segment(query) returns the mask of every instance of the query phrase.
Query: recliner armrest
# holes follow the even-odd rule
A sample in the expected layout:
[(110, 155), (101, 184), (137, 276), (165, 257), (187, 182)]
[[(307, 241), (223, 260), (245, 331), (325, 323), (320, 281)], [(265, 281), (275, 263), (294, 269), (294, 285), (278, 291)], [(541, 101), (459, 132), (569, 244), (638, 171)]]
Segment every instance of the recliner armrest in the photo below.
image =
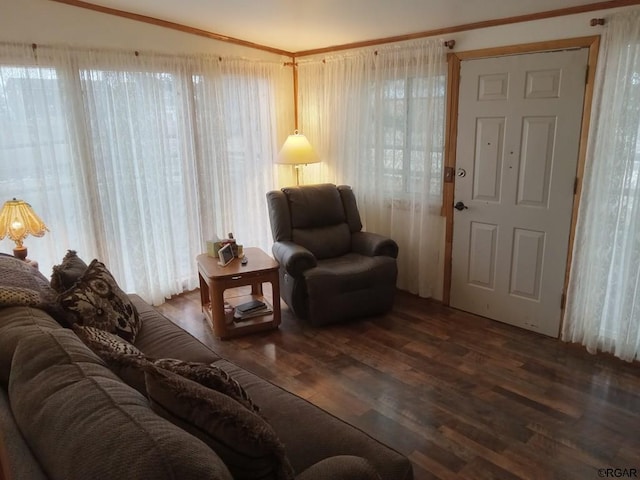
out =
[(301, 277), (304, 271), (317, 266), (317, 259), (309, 250), (302, 246), (289, 241), (283, 241), (279, 242), (275, 242), (272, 248), (273, 253), (275, 258), (280, 264), (284, 266), (285, 271), (295, 278)]
[(367, 256), (388, 256), (396, 259), (398, 255), (398, 246), (396, 242), (390, 238), (385, 236), (370, 232), (365, 232), (362, 231), (352, 234), (352, 251)]

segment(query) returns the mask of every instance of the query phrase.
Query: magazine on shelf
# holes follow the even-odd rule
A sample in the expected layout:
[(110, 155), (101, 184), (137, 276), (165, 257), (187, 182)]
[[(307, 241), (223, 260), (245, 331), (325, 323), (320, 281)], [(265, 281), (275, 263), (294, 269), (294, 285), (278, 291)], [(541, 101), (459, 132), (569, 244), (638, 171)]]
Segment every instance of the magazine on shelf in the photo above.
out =
[(236, 306), (234, 313), (234, 322), (240, 322), (255, 317), (269, 314), (273, 312), (272, 308), (268, 303), (257, 300), (249, 302)]
[(263, 301), (257, 300), (252, 300), (247, 302), (240, 304), (236, 306), (236, 311), (242, 314), (250, 313), (255, 310), (263, 309), (266, 305)]

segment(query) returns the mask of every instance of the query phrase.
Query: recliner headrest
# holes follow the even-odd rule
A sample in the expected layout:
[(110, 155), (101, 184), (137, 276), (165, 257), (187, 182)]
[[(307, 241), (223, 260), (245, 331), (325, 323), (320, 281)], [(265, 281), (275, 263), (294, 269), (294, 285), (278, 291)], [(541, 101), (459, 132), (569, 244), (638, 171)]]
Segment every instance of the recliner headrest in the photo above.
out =
[(295, 229), (316, 228), (334, 225), (346, 222), (346, 217), (341, 197), (337, 187), (333, 184), (318, 184), (284, 188), (283, 191), (287, 197), (291, 214), (291, 226)]

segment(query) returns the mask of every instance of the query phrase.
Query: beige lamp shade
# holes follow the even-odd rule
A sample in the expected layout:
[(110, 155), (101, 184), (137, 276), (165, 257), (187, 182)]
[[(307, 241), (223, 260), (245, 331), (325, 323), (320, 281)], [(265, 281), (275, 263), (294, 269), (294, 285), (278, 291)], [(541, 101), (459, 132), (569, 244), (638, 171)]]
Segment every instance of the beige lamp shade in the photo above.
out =
[(289, 135), (282, 147), (278, 155), (276, 163), (294, 165), (306, 164), (319, 162), (320, 159), (308, 140), (305, 135), (299, 133), (296, 129), (293, 135)]
[(6, 236), (17, 243), (14, 252), (14, 256), (24, 259), (27, 255), (27, 249), (23, 245), (23, 241), (26, 236), (30, 235), (38, 237), (42, 237), (48, 229), (44, 223), (35, 213), (30, 205), (22, 200), (15, 199), (6, 201), (0, 212), (0, 240)]

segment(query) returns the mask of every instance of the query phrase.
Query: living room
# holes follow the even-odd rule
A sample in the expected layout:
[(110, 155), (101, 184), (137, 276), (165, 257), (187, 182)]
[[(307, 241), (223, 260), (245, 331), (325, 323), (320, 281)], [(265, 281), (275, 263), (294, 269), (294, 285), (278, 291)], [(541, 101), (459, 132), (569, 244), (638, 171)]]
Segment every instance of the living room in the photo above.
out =
[[(122, 155), (113, 166), (111, 181), (83, 184), (84, 172), (76, 165), (59, 164), (55, 155), (39, 165), (46, 174), (39, 178), (15, 154), (9, 174), (0, 180), (5, 198), (19, 197), (29, 201), (50, 228), (43, 238), (28, 238), (30, 257), (37, 260), (46, 275), (69, 247), (78, 250), (85, 259), (96, 257), (104, 259), (127, 291), (135, 291), (151, 304), (162, 305), (166, 298), (197, 288), (196, 255), (204, 251), (204, 240), (232, 231), (240, 243), (270, 251), (272, 240), (265, 201), (265, 192), (297, 182), (291, 167), (272, 164), (279, 148), (296, 126), (307, 134), (322, 156), (331, 152), (328, 138), (322, 137), (323, 126), (316, 123), (303, 98), (298, 106), (292, 100), (295, 88), (308, 94), (308, 81), (301, 77), (301, 85), (294, 86), (290, 56), (203, 37), (53, 1), (33, 0), (2, 0), (0, 41), (24, 44), (26, 57), (41, 59), (68, 56), (73, 64), (75, 50), (108, 50), (112, 61), (122, 52), (135, 50), (137, 58), (166, 55), (169, 64), (178, 57), (205, 54), (229, 65), (231, 74), (269, 78), (270, 88), (260, 91), (264, 84), (257, 81), (244, 90), (225, 84), (234, 103), (222, 114), (235, 121), (222, 122), (224, 134), (207, 145), (175, 145), (171, 142), (155, 146), (147, 144), (125, 146), (123, 131), (117, 131), (117, 120), (104, 143), (72, 145), (60, 157), (72, 150), (74, 158), (111, 158), (104, 148), (122, 138)], [(447, 33), (443, 40), (455, 39), (454, 53), (598, 36), (604, 27), (590, 24), (591, 19), (606, 16), (628, 8), (631, 2), (607, 2), (607, 9)], [(448, 298), (446, 218), (439, 210), (429, 222), (429, 257), (419, 263), (409, 241), (401, 239), (399, 289), (439, 302)], [(259, 347), (251, 337), (228, 344), (208, 339), (231, 356), (236, 349), (252, 364), (260, 357), (298, 355), (294, 346), (282, 349), (267, 341)], [(338, 166), (329, 158), (301, 169), (302, 183), (332, 182), (341, 184), (349, 165)], [(179, 175), (165, 169), (161, 150), (198, 151), (197, 178), (182, 177), (184, 171), (194, 172), (194, 164), (185, 163)], [(188, 180), (176, 188), (172, 197), (149, 186), (128, 191), (125, 179), (139, 174), (158, 180), (174, 176)], [(413, 297), (401, 294), (393, 325), (403, 314), (413, 318), (419, 310), (435, 310), (435, 317), (449, 315), (436, 304), (415, 306)], [(317, 334), (298, 325), (284, 313), (283, 333), (302, 332), (303, 337)], [(255, 98), (263, 98), (267, 90), (271, 100), (264, 105), (245, 105), (240, 101), (254, 92)], [(140, 199), (141, 209), (127, 212), (127, 200), (143, 191), (150, 197)], [(96, 98), (101, 98), (99, 68), (89, 66), (87, 76), (95, 80)], [(139, 155), (147, 162), (137, 174), (125, 160)], [(92, 121), (106, 121), (109, 102), (94, 111)], [(603, 466), (623, 466), (629, 452), (623, 452), (617, 464), (615, 455)], [(359, 333), (357, 325), (350, 325), (340, 338), (345, 341)], [(196, 93), (213, 105), (215, 92), (204, 89)], [(98, 190), (106, 200), (99, 206), (88, 201)], [(627, 383), (633, 367), (621, 366), (624, 377), (616, 381)], [(70, 45), (72, 52), (54, 53), (50, 46)], [(553, 353), (556, 344), (540, 338), (543, 349)], [(111, 211), (125, 211), (124, 220), (108, 219)], [(164, 211), (178, 210), (182, 215), (160, 220)], [(208, 110), (193, 121), (204, 128)], [(109, 167), (97, 162), (86, 168), (109, 171)], [(355, 404), (356, 393), (344, 394), (344, 401)], [(446, 467), (455, 473), (460, 466), (453, 461)], [(166, 112), (178, 105), (166, 98)], [(10, 251), (13, 243), (3, 240), (3, 251)], [(383, 418), (378, 418), (375, 428), (385, 429)], [(598, 359), (607, 365), (607, 372), (618, 364)], [(432, 460), (415, 454), (427, 467)], [(277, 367), (273, 370), (292, 368), (294, 362)], [(46, 187), (57, 183), (54, 196)], [(436, 464), (447, 463), (445, 452)], [(169, 315), (173, 308), (171, 302), (164, 307)], [(638, 399), (629, 394), (628, 400), (632, 405)], [(199, 321), (191, 304), (192, 320)], [(490, 330), (503, 328), (482, 323)], [(604, 462), (603, 455), (589, 461)], [(238, 110), (237, 120), (232, 117), (234, 107)], [(128, 58), (119, 67), (132, 64)], [(284, 380), (294, 387), (295, 379)], [(178, 122), (178, 128), (191, 128)], [(393, 343), (394, 336), (383, 341)], [(164, 186), (171, 192), (172, 183)]]

